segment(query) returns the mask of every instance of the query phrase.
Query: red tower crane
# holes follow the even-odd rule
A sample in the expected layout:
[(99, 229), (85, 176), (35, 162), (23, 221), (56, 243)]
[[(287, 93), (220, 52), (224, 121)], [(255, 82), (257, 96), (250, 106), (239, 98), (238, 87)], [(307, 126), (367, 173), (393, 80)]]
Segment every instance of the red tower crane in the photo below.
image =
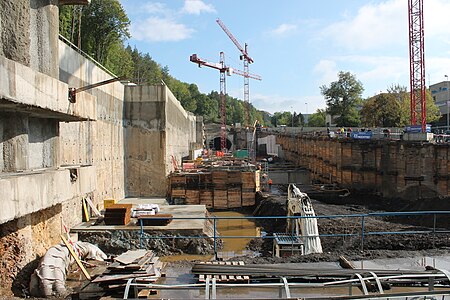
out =
[(423, 0), (408, 0), (409, 22), (409, 43), (410, 65), (410, 100), (411, 122), (412, 125), (416, 125), (418, 120), (417, 119), (420, 115), (420, 120), (422, 128), (422, 132), (426, 132), (426, 96), (425, 73), (424, 41), (423, 3)]
[(229, 75), (235, 74), (258, 80), (261, 80), (261, 77), (257, 75), (244, 72), (240, 70), (231, 68), (226, 66), (224, 60), (224, 53), (220, 51), (220, 63), (215, 63), (209, 62), (197, 56), (197, 54), (192, 54), (190, 57), (190, 61), (198, 64), (199, 67), (204, 66), (210, 67), (219, 70), (220, 74), (220, 98), (221, 106), (220, 104), (221, 126), (221, 150), (226, 149), (226, 87), (225, 74)]
[[(244, 61), (244, 72), (240, 75), (244, 77), (244, 100), (246, 108), (246, 126), (250, 125), (249, 111), (250, 107), (249, 92), (249, 78), (254, 78), (249, 75), (249, 64), (254, 62), (252, 58), (248, 55), (247, 46), (246, 42), (244, 49), (237, 40), (220, 19), (215, 20), (223, 30), (237, 47), (241, 53), (240, 59)], [(258, 80), (262, 80), (260, 76)]]

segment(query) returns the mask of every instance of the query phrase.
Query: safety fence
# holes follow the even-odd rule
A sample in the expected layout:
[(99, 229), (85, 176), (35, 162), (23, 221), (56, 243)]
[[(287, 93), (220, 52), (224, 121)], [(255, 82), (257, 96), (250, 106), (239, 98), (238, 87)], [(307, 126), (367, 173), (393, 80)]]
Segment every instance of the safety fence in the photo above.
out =
[[(277, 235), (268, 235), (264, 234), (251, 236), (247, 235), (222, 235), (218, 230), (218, 222), (222, 220), (243, 220), (279, 222), (280, 221), (299, 223), (302, 218), (315, 218), (319, 221), (321, 219), (336, 220), (345, 218), (355, 220), (354, 223), (359, 224), (357, 228), (353, 228), (351, 232), (336, 232), (332, 233), (322, 232), (317, 235), (321, 238), (338, 237), (354, 237), (360, 239), (360, 250), (364, 250), (365, 240), (368, 236), (411, 235), (421, 234), (435, 237), (440, 234), (445, 234), (450, 233), (450, 230), (446, 228), (445, 224), (439, 224), (438, 217), (444, 217), (448, 218), (450, 211), (412, 211), (410, 212), (379, 212), (363, 214), (339, 215), (299, 216), (237, 216), (225, 217), (209, 216), (200, 218), (196, 217), (173, 217), (172, 220), (203, 220), (212, 224), (212, 234), (209, 238), (213, 239), (214, 249), (214, 255), (217, 259), (219, 250), (218, 244), (219, 240), (243, 238), (250, 239), (256, 238), (269, 239), (275, 239)], [(416, 221), (420, 218), (422, 222), (428, 224), (428, 226), (405, 227), (405, 230), (391, 230), (371, 231), (366, 225), (367, 218), (397, 218), (407, 217), (412, 218)], [(143, 240), (148, 239), (162, 239), (166, 238), (171, 239), (204, 239), (206, 235), (192, 235), (168, 236), (152, 235), (147, 233), (151, 228), (143, 225), (144, 219), (140, 219), (139, 223), (140, 229), (140, 246), (143, 247)], [(296, 240), (302, 240), (313, 237), (310, 235), (303, 235), (295, 230), (296, 226), (290, 226), (292, 229), (288, 233), (292, 239), (293, 245)], [(152, 216), (152, 221), (159, 218), (156, 216)], [(385, 223), (392, 224), (393, 228), (396, 223)]]

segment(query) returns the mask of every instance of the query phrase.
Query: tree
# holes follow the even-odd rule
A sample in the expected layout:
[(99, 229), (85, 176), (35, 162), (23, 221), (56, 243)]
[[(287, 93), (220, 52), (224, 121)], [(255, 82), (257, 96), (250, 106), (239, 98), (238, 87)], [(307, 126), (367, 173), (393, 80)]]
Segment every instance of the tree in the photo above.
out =
[(122, 42), (117, 42), (112, 44), (110, 48), (108, 56), (105, 63), (105, 67), (118, 76), (121, 76), (130, 79), (132, 79), (134, 75), (134, 68), (135, 68), (131, 53), (131, 51), (123, 47)]
[(93, 0), (90, 5), (86, 6), (83, 10), (81, 21), (81, 29), (82, 49), (89, 54), (93, 55), (94, 58), (101, 63), (104, 64), (108, 55), (111, 45), (130, 37), (129, 29), (130, 21), (122, 6), (118, 0)]
[(361, 101), (361, 96), (364, 89), (360, 81), (358, 81), (354, 75), (349, 72), (341, 72), (338, 73), (338, 81), (332, 82), (329, 87), (324, 85), (320, 87), (321, 93), (325, 97), (327, 105), (327, 110), (332, 116), (336, 116), (336, 120), (337, 126), (358, 126), (360, 122), (357, 108)]
[(372, 97), (365, 101), (361, 110), (361, 115), (364, 125), (370, 127), (394, 127), (399, 126), (401, 117), (401, 103), (397, 101), (394, 95), (389, 93), (383, 93), (376, 96)]
[(321, 109), (317, 109), (317, 111), (309, 116), (308, 125), (308, 126), (313, 127), (322, 127), (326, 126), (326, 111)]
[[(410, 108), (410, 95), (407, 91), (406, 87), (398, 85), (391, 85), (387, 90), (388, 92), (377, 95), (366, 100), (363, 105), (361, 112), (362, 119), (365, 126), (374, 127), (400, 127), (408, 125), (411, 125)], [(437, 120), (439, 117), (439, 110), (435, 104), (429, 91), (427, 91), (426, 98), (427, 122), (431, 122)]]

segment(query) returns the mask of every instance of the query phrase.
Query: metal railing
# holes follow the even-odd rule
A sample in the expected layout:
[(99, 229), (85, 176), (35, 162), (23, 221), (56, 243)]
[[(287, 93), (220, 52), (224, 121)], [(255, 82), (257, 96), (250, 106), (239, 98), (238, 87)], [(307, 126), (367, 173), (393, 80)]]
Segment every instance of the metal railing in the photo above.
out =
[[(360, 226), (358, 232), (348, 233), (321, 233), (317, 236), (321, 238), (330, 237), (359, 237), (361, 242), (361, 250), (364, 250), (364, 244), (366, 236), (385, 235), (395, 235), (402, 234), (406, 235), (423, 234), (432, 234), (433, 236), (440, 234), (450, 233), (450, 230), (437, 227), (437, 216), (450, 215), (450, 211), (413, 211), (409, 212), (379, 212), (363, 214), (341, 215), (298, 216), (269, 216), (259, 217), (255, 216), (227, 217), (219, 217), (215, 216), (205, 217), (173, 217), (172, 220), (202, 220), (209, 221), (213, 228), (213, 232), (212, 236), (198, 235), (176, 236), (171, 236), (149, 235), (146, 231), (152, 231), (151, 226), (143, 226), (143, 221), (141, 218), (139, 223), (140, 229), (140, 233), (139, 237), (140, 247), (143, 248), (142, 240), (147, 239), (198, 239), (213, 238), (214, 255), (217, 260), (218, 255), (218, 240), (222, 239), (237, 238), (247, 238), (251, 239), (256, 238), (273, 239), (276, 237), (270, 235), (262, 236), (251, 236), (221, 235), (217, 229), (217, 225), (220, 220), (280, 220), (293, 221), (297, 222), (304, 218), (329, 219), (337, 219), (341, 218), (358, 219)], [(409, 230), (401, 231), (396, 230), (388, 231), (368, 231), (366, 224), (367, 218), (384, 217), (400, 217), (404, 216), (422, 216), (429, 217), (432, 222), (433, 226), (426, 227), (426, 229)], [(294, 231), (294, 226), (292, 226), (291, 237), (301, 239), (311, 237), (311, 235), (297, 235)], [(153, 220), (158, 219), (157, 215), (152, 217)]]

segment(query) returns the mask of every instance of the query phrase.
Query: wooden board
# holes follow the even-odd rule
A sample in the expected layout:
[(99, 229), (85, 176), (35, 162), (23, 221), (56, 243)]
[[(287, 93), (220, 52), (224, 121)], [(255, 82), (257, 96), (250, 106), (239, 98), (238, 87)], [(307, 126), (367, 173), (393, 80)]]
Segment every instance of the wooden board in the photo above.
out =
[(87, 280), (91, 280), (91, 278), (88, 272), (87, 271), (84, 267), (78, 256), (79, 255), (76, 255), (72, 247), (68, 242), (66, 238), (61, 233), (61, 238), (68, 249), (70, 253), (75, 260), (78, 266), (81, 270), (82, 272), (85, 276)]
[(126, 264), (130, 264), (140, 259), (146, 255), (147, 254), (147, 250), (141, 249), (137, 249), (139, 250), (129, 250), (115, 258), (114, 259), (114, 260), (126, 265)]

